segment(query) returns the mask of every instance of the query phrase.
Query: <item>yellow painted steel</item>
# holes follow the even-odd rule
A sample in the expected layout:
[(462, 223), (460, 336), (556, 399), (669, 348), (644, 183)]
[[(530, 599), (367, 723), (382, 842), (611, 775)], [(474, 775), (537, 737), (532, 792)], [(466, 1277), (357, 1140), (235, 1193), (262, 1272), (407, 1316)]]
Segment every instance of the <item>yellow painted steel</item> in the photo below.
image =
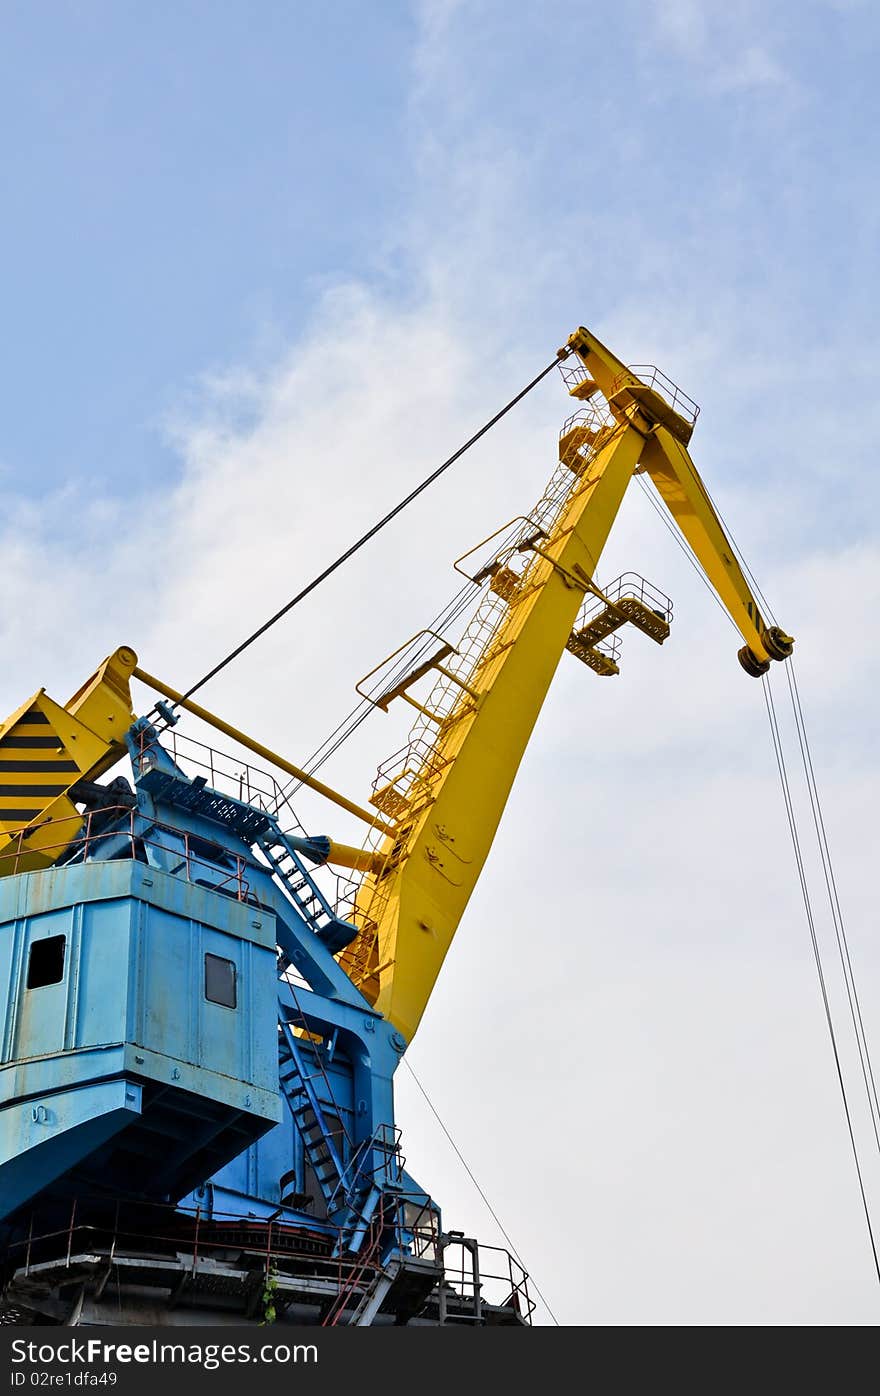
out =
[(40, 690), (0, 727), (0, 876), (37, 870), (51, 865), (78, 835), (82, 819), (68, 793), (79, 780), (95, 780), (124, 754), (124, 735), (134, 720), (128, 684), (138, 659), (133, 650), (124, 646), (108, 657), (83, 687), (62, 707)]
[(785, 656), (776, 649), (790, 650), (790, 637), (778, 634), (775, 645), (707, 492), (686, 447), (693, 425), (673, 411), (658, 393), (653, 393), (590, 332), (581, 326), (567, 341), (609, 403), (610, 410), (618, 421), (630, 421), (646, 438), (639, 462), (652, 481), (756, 660), (760, 663)]
[(631, 371), (583, 327), (567, 343), (589, 374), (571, 392), (585, 401), (601, 390), (617, 425), (599, 432), (589, 466), (580, 460), (569, 496), (549, 539), (532, 540), (536, 559), (529, 571), (529, 586), (510, 589), (506, 617), (469, 680), (469, 687), (442, 724), (430, 758), (426, 757), (414, 803), (399, 802), (397, 831), (378, 849), (384, 868), (364, 877), (354, 909), (360, 937), (340, 958), (370, 1000), (410, 1040), (416, 1030), (453, 937), (486, 858), (528, 740), (586, 592), (595, 590), (594, 574), (628, 484), (640, 462), (648, 472), (744, 638), (756, 664), (789, 651), (792, 641), (780, 632), (771, 647), (758, 608), (686, 448), (694, 423)]
[[(633, 427), (623, 426), (598, 454), (588, 479), (577, 482), (554, 538), (546, 543), (536, 564), (536, 585), (509, 613), (483, 668), (472, 681), (481, 694), (441, 735), (440, 771), (430, 784), (431, 800), (406, 831), (381, 849), (390, 862), (380, 894), (385, 906), (375, 930), (374, 972), (361, 987), (408, 1040), (415, 1032), (451, 941), (486, 858), (514, 778), (540, 709), (638, 458), (644, 440)], [(378, 879), (366, 877), (357, 905), (367, 920)]]
[(134, 671), (134, 676), (148, 686), (277, 767), (348, 812), (384, 833), (393, 833), (392, 829), (377, 816), (317, 779), (279, 754), (249, 736), (155, 677), (138, 667)]
[(333, 865), (363, 872), (379, 872), (384, 865), (385, 860), (382, 855), (369, 850), (343, 844), (331, 840), (327, 862)]
[(754, 655), (760, 662), (769, 659), (766, 627), (709, 498), (685, 446), (659, 425), (655, 434), (646, 444), (642, 456), (642, 463), (683, 535), (687, 540), (712, 585)]

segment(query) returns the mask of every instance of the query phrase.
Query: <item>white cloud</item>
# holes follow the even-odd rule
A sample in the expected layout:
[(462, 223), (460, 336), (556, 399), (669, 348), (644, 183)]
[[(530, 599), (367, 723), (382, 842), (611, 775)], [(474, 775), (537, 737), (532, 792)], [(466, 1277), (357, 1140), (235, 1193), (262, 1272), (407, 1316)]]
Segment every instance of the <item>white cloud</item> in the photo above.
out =
[(714, 0), (663, 0), (653, 11), (655, 31), (666, 47), (699, 69), (702, 79), (717, 92), (740, 91), (765, 88), (792, 95), (799, 90), (799, 85), (772, 48), (773, 18), (766, 8), (750, 0), (735, 0), (720, 7)]
[(748, 44), (733, 63), (719, 70), (716, 81), (720, 89), (736, 90), (766, 87), (787, 87), (791, 85), (791, 78), (777, 59), (763, 46), (756, 44)]
[(654, 19), (659, 32), (673, 46), (690, 58), (697, 58), (703, 55), (707, 46), (710, 24), (709, 8), (704, 0), (664, 0), (655, 9)]

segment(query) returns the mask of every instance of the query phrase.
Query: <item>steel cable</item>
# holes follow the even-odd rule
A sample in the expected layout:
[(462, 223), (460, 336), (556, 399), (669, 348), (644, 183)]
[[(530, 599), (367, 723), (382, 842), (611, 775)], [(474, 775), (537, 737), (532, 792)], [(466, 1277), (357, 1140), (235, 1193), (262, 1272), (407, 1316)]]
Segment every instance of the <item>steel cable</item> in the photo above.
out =
[[(790, 657), (784, 662), (800, 752), (848, 1003), (876, 1146), (880, 1154), (880, 1104), (838, 891), (793, 662)], [(818, 940), (780, 732), (768, 676), (762, 680), (771, 732), (819, 981), (847, 1122), (875, 1267), (880, 1282), (880, 1267), (840, 1060)], [(641, 476), (637, 478), (647, 499), (730, 622), (734, 623), (712, 587), (691, 548), (673, 527)], [(743, 572), (769, 621), (776, 623), (773, 612), (718, 506), (706, 490), (707, 495), (736, 555)]]
[(880, 1284), (880, 1265), (849, 1103), (832, 1015), (798, 833), (778, 723), (769, 682), (766, 675), (761, 679), (773, 744), (806, 914), (825, 1016), (832, 1048), (858, 1182), (877, 1279)]
[(880, 1154), (880, 1104), (852, 963), (851, 955), (838, 893), (808, 739), (793, 666), (790, 660), (785, 665), (789, 690), (819, 852), (847, 997), (876, 1144)]
[(541, 1300), (555, 1326), (560, 1326), (559, 1322), (545, 1297), (525, 1265), (514, 1244), (469, 1166), (421, 1082), (417, 1076), (407, 1057), (403, 1057), (403, 1062), (452, 1148), (510, 1248), (511, 1253), (527, 1277), (531, 1279), (535, 1291)]
[[(795, 671), (793, 658), (789, 657), (784, 663), (803, 770), (844, 983), (876, 1145), (880, 1155), (880, 1103), (852, 962), (831, 856), (827, 834)], [(743, 571), (768, 619), (775, 624), (775, 617), (728, 524), (707, 490), (707, 495), (729, 539)]]
[(179, 702), (187, 700), (230, 664), (352, 557), (417, 498), (537, 386), (559, 364), (561, 352), (552, 361), (461, 446), (366, 532), (318, 574), (281, 608), (184, 692)]

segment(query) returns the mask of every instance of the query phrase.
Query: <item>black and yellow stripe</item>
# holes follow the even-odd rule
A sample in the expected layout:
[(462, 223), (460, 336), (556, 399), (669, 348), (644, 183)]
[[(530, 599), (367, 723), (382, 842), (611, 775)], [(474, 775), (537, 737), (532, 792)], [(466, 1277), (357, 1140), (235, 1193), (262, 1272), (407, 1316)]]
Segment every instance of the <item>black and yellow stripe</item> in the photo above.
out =
[(9, 746), (22, 750), (44, 750), (53, 749), (58, 750), (60, 746), (59, 739), (55, 736), (30, 736), (13, 734), (0, 739), (0, 751)]
[(80, 773), (80, 766), (70, 755), (57, 733), (45, 730), (51, 727), (50, 718), (35, 705), (21, 716), (0, 738), (0, 827), (18, 827), (31, 822), (55, 799), (66, 792)]

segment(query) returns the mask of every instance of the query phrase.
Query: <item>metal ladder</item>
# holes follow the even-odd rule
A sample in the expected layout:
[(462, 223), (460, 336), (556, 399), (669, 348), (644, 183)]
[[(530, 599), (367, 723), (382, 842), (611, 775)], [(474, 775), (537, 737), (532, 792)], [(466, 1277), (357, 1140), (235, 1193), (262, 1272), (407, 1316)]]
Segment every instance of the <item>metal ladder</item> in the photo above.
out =
[(383, 1268), (376, 1271), (371, 1282), (366, 1288), (348, 1322), (348, 1326), (371, 1326), (401, 1269), (401, 1260), (392, 1258)]
[(383, 1235), (384, 1219), (381, 1209), (376, 1217), (371, 1243), (360, 1256), (343, 1282), (323, 1319), (322, 1326), (336, 1326), (343, 1317), (349, 1300), (353, 1299), (371, 1268), (372, 1273), (347, 1320), (347, 1326), (370, 1326), (378, 1313), (401, 1269), (402, 1261), (398, 1253), (383, 1257)]
[(301, 1046), (289, 1023), (279, 1017), (279, 1084), (303, 1144), (304, 1152), (315, 1175), (330, 1216), (340, 1223), (339, 1252), (357, 1253), (366, 1235), (383, 1193), (374, 1180), (352, 1162), (347, 1168), (333, 1138), (322, 1103), (313, 1083), (316, 1077), (327, 1078), (322, 1068), (310, 1073)]
[(313, 929), (319, 940), (334, 954), (348, 945), (357, 933), (356, 927), (338, 916), (311, 877), (302, 859), (272, 818), (268, 828), (256, 838), (255, 842), (266, 858), (274, 874), (285, 889), (308, 925)]
[(303, 1054), (289, 1023), (279, 1019), (281, 1034), (279, 1040), (279, 1083), (302, 1141), (305, 1153), (329, 1209), (337, 1198), (345, 1175), (345, 1168), (334, 1142), (320, 1101), (313, 1085), (313, 1076), (307, 1072)]

